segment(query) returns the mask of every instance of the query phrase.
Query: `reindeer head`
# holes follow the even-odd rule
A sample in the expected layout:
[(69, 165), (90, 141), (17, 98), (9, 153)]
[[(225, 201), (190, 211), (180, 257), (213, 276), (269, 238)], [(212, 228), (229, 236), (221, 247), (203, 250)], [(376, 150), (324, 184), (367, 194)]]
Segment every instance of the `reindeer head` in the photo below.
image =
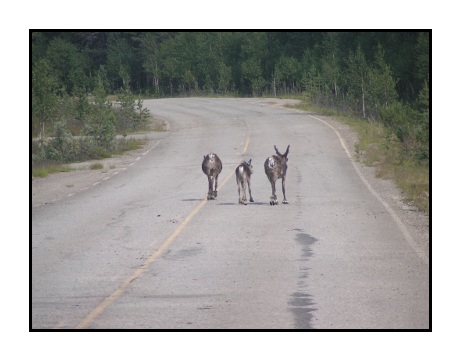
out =
[(215, 161), (215, 154), (213, 153), (209, 153), (209, 154), (202, 156), (205, 158), (203, 159), (208, 159), (210, 161)]
[(283, 154), (280, 153), (277, 148), (275, 144), (274, 148), (276, 152), (276, 153), (279, 157), (284, 158), (284, 159), (287, 163), (288, 159), (287, 156), (289, 152), (290, 145), (288, 145), (285, 153)]
[(250, 174), (253, 174), (253, 167), (251, 163), (252, 161), (252, 160), (251, 158), (248, 162), (244, 161), (241, 163), (246, 166), (250, 172)]

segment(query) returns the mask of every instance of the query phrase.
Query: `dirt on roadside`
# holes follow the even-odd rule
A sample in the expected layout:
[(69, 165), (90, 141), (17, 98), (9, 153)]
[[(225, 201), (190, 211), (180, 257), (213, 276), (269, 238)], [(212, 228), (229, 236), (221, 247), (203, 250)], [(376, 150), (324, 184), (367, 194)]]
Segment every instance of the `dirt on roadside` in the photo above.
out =
[[(104, 159), (93, 160), (79, 163), (66, 164), (74, 171), (55, 173), (51, 174), (46, 177), (32, 177), (32, 206), (35, 207), (51, 203), (64, 198), (72, 196), (80, 192), (87, 190), (92, 186), (96, 186), (114, 176), (122, 171), (126, 171), (129, 165), (139, 157), (148, 148), (151, 141), (146, 141), (142, 148), (123, 154)], [(90, 167), (94, 164), (101, 164), (103, 168), (92, 170)]]

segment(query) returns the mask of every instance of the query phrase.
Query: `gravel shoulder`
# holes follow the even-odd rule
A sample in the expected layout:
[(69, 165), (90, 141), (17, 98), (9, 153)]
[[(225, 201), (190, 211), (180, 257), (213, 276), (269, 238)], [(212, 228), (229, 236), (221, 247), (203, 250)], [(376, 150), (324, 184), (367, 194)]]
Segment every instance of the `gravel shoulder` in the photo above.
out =
[[(75, 171), (51, 174), (44, 178), (32, 177), (32, 208), (43, 206), (73, 196), (100, 184), (123, 171), (129, 171), (129, 167), (143, 154), (155, 145), (158, 140), (169, 135), (167, 131), (159, 133), (151, 133), (140, 137), (148, 140), (142, 148), (125, 154), (105, 159), (94, 160), (80, 163), (68, 164)], [(429, 216), (406, 203), (402, 192), (392, 181), (377, 178), (375, 174), (375, 168), (366, 166), (355, 159), (354, 160), (362, 174), (371, 186), (392, 209), (406, 227), (417, 245), (429, 260)], [(357, 134), (348, 126), (330, 117), (313, 114), (317, 117), (327, 122), (336, 129), (344, 140), (350, 154), (355, 154), (355, 145), (358, 140)], [(254, 102), (258, 102), (264, 106), (279, 106), (294, 105), (299, 101), (295, 100), (263, 98), (265, 99), (250, 99)], [(89, 169), (94, 162), (102, 164), (102, 169), (93, 170)]]
[[(65, 198), (71, 197), (98, 185), (124, 171), (128, 171), (129, 167), (141, 156), (157, 142), (168, 135), (168, 132), (154, 132), (150, 133), (133, 136), (145, 141), (145, 143), (141, 148), (108, 158), (68, 164), (67, 165), (74, 170), (67, 172), (53, 173), (44, 178), (38, 177), (32, 177), (32, 207), (36, 207), (46, 205)], [(103, 168), (92, 170), (90, 167), (94, 164), (101, 164)]]
[(415, 207), (409, 204), (405, 201), (404, 193), (396, 185), (392, 180), (385, 180), (376, 176), (376, 168), (365, 165), (356, 158), (355, 145), (358, 141), (358, 134), (347, 125), (331, 117), (324, 116), (315, 114), (315, 116), (325, 121), (335, 128), (341, 135), (350, 154), (352, 154), (354, 162), (365, 179), (377, 193), (391, 208), (407, 229), (416, 245), (422, 252), (427, 259), (430, 259), (430, 235), (429, 216)]

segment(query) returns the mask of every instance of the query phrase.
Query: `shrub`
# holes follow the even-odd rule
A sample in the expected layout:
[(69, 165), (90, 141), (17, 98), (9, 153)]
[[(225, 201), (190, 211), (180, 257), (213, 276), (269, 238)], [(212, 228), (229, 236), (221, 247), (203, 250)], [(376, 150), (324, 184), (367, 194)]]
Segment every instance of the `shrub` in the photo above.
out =
[(104, 107), (98, 107), (92, 115), (89, 120), (85, 125), (84, 130), (84, 135), (93, 137), (97, 145), (104, 148), (108, 150), (112, 148), (113, 142), (116, 137), (115, 120), (115, 116), (112, 110), (108, 108)]
[(91, 170), (96, 170), (104, 168), (102, 167), (104, 166), (100, 163), (93, 163), (95, 164), (91, 164), (90, 167)]
[(418, 112), (411, 107), (399, 102), (397, 102), (391, 105), (379, 107), (379, 116), (384, 125), (394, 134), (401, 143), (404, 151), (410, 156), (421, 162), (429, 161), (429, 117), (422, 113)]
[(59, 120), (54, 125), (54, 137), (50, 144), (48, 148), (48, 159), (55, 161), (62, 161), (64, 162), (72, 160), (72, 137), (70, 133), (66, 129), (66, 120)]

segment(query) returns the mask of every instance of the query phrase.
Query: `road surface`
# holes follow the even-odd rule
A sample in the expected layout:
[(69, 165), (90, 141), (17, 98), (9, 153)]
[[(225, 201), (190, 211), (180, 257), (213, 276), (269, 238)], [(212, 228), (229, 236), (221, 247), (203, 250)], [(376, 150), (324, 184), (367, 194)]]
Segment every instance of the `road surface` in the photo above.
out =
[[(429, 255), (411, 228), (359, 168), (337, 129), (322, 117), (279, 106), (269, 100), (253, 99), (190, 99), (145, 100), (144, 104), (152, 114), (169, 122), (170, 130), (155, 137), (142, 154), (120, 171), (77, 194), (32, 208), (32, 300), (31, 329), (429, 329)], [(271, 187), (263, 168), (264, 160), (274, 153), (274, 144), (282, 152), (290, 145), (286, 189), (289, 204), (269, 205)], [(207, 180), (201, 169), (203, 154), (217, 152), (223, 163), (217, 200), (207, 202)], [(251, 186), (255, 203), (239, 205), (234, 169), (242, 159), (251, 160), (254, 167)], [(278, 199), (282, 201), (281, 180), (277, 184)]]

